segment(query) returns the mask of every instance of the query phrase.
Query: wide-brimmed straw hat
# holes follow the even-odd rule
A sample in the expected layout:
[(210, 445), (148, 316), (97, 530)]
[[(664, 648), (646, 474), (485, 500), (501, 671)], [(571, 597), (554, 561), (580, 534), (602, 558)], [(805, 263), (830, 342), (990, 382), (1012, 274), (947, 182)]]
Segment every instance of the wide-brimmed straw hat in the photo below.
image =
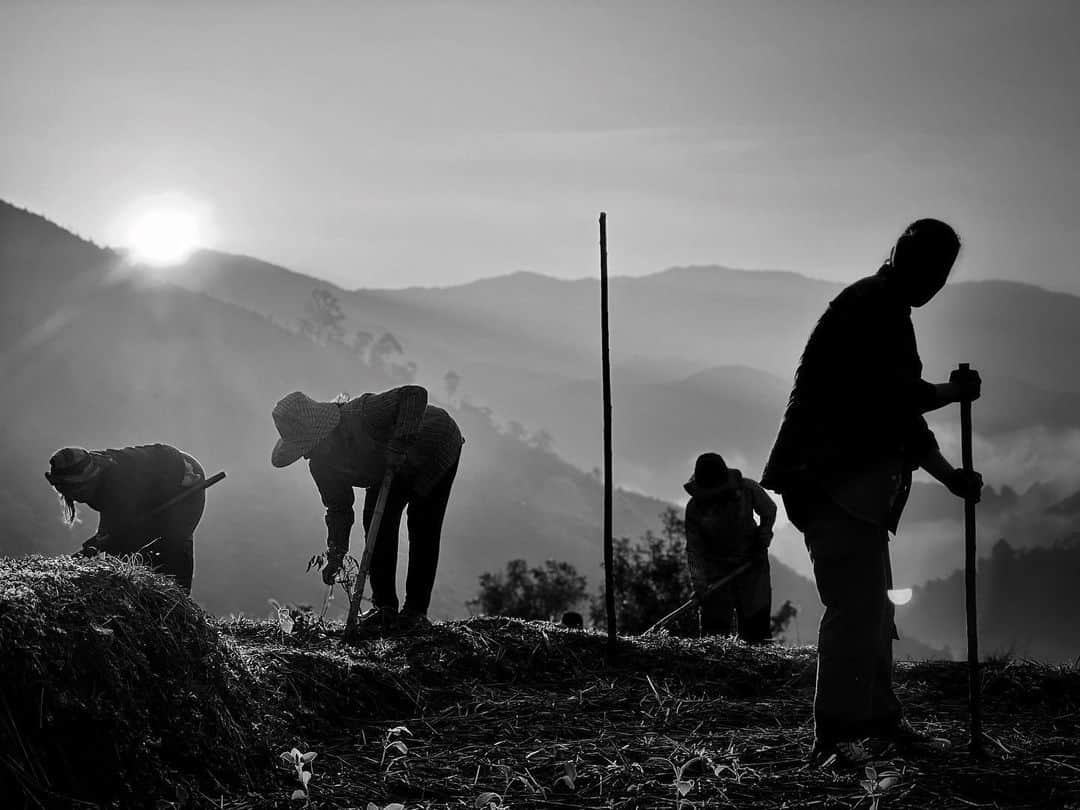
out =
[(737, 487), (739, 478), (738, 471), (730, 470), (722, 457), (718, 454), (709, 452), (700, 455), (696, 461), (694, 475), (683, 487), (693, 497), (711, 497), (727, 495), (733, 492)]
[(76, 447), (65, 447), (55, 452), (50, 459), (50, 470), (44, 474), (49, 482), (58, 487), (80, 485), (90, 480), (101, 474), (102, 466), (96, 463), (94, 454), (84, 448)]
[(340, 420), (340, 409), (336, 403), (315, 401), (301, 392), (293, 392), (282, 398), (274, 407), (272, 415), (280, 437), (273, 449), (271, 459), (273, 466), (280, 468), (290, 465), (309, 452), (336, 428)]

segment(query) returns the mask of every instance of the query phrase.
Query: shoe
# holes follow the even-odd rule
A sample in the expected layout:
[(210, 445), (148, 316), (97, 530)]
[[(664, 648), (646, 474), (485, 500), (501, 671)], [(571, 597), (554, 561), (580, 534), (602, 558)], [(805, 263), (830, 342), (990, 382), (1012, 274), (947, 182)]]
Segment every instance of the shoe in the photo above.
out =
[(852, 741), (841, 741), (830, 743), (815, 741), (809, 757), (811, 764), (821, 768), (837, 767), (842, 768), (856, 768), (865, 765), (873, 760), (873, 756), (862, 741), (854, 740)]
[(426, 614), (406, 608), (398, 616), (397, 626), (399, 631), (405, 633), (420, 633), (424, 632), (431, 627), (431, 623)]
[(901, 717), (890, 727), (874, 736), (900, 752), (911, 753), (939, 753), (951, 748), (951, 742), (945, 738), (932, 736), (916, 730), (907, 718)]
[(398, 625), (398, 612), (396, 608), (375, 606), (360, 615), (357, 623), (358, 631), (361, 636), (370, 637), (390, 633), (396, 630)]

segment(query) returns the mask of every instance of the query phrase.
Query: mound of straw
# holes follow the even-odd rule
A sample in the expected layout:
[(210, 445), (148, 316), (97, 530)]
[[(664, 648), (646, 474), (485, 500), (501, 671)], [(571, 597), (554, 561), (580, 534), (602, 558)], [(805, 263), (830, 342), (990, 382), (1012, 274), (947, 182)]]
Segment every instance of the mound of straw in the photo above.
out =
[(196, 782), (235, 782), (244, 776), (255, 705), (242, 663), (201, 610), (171, 582), (132, 562), (103, 557), (93, 560), (31, 557), (0, 560), (0, 779), (0, 794), (24, 796), (29, 806), (51, 806), (75, 798), (88, 801), (122, 798), (133, 803), (198, 788)]

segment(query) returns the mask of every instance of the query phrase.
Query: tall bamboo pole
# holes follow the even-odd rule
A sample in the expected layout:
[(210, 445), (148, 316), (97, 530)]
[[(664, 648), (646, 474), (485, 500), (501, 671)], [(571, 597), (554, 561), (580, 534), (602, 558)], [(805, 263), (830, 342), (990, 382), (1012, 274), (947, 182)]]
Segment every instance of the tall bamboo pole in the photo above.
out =
[[(977, 620), (976, 570), (976, 531), (975, 500), (965, 498), (964, 509), (965, 541), (965, 579), (969, 688), (970, 736), (969, 746), (971, 753), (978, 754), (982, 751), (981, 706)], [(966, 399), (961, 401), (961, 437), (962, 465), (965, 472), (973, 473), (972, 442), (972, 401)], [(968, 372), (970, 367), (968, 363), (960, 363), (959, 372)]]
[(606, 213), (601, 212), (599, 217), (600, 243), (601, 319), (604, 444), (604, 505), (603, 530), (605, 581), (605, 605), (607, 618), (608, 654), (613, 656), (616, 646), (616, 632), (613, 537), (612, 518), (613, 511), (612, 426), (608, 285)]

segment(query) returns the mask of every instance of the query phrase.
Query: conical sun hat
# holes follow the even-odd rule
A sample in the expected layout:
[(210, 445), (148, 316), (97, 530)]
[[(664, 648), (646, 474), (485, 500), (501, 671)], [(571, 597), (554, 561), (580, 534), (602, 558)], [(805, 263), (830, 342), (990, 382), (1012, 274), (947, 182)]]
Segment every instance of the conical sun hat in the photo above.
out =
[(273, 449), (271, 459), (273, 466), (280, 468), (290, 465), (310, 451), (333, 431), (340, 421), (340, 410), (336, 403), (315, 401), (301, 392), (293, 392), (282, 398), (274, 407), (272, 415), (280, 437)]
[(95, 477), (101, 472), (101, 468), (95, 461), (93, 454), (84, 448), (76, 447), (65, 447), (55, 452), (50, 459), (50, 470), (46, 473), (46, 477), (52, 484), (60, 486), (81, 484)]

